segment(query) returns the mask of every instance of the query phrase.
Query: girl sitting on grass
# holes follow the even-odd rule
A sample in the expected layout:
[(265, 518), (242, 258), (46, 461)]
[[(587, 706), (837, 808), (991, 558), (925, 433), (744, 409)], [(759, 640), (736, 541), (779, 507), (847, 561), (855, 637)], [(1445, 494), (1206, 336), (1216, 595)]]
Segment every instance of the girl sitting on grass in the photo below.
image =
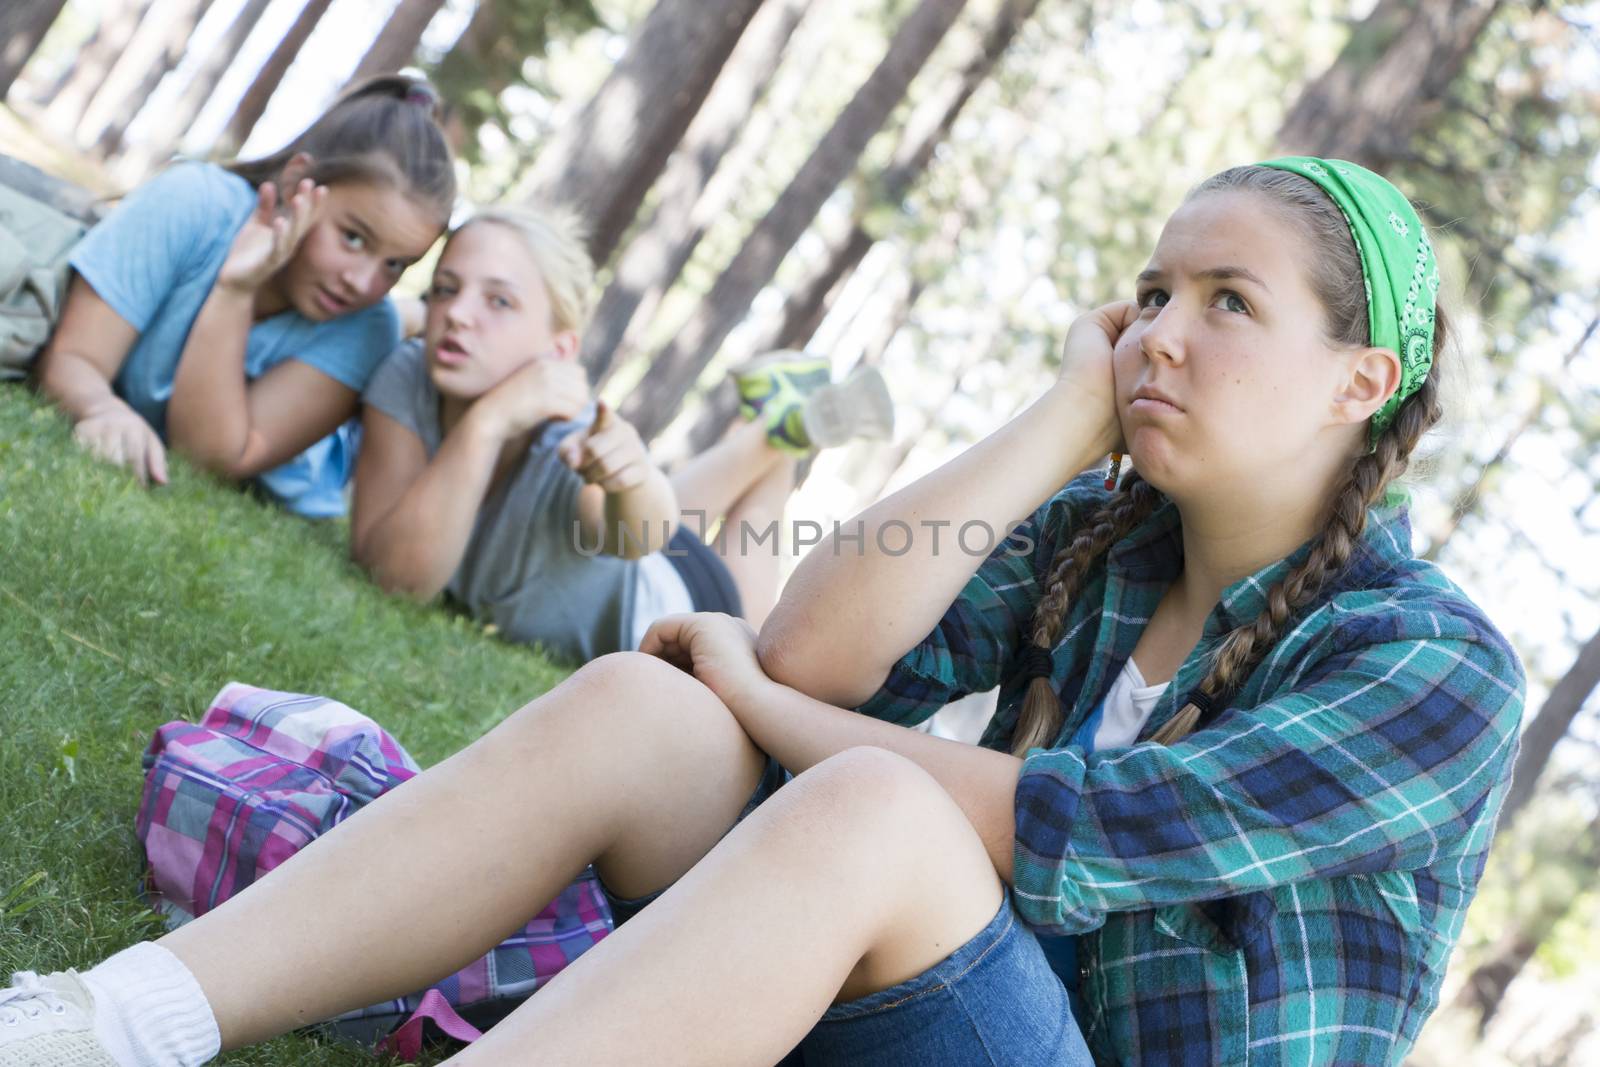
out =
[(356, 437), (350, 419), (371, 373), (402, 335), (396, 310), (385, 297), (404, 269), (427, 251), (447, 225), (455, 191), (452, 160), (436, 117), (437, 99), (426, 83), (401, 75), (371, 79), (342, 98), (288, 146), (267, 158), (222, 166), (201, 162), (176, 163), (138, 189), (91, 231), (70, 257), (74, 274), (60, 323), (41, 359), (38, 385), (75, 423), (75, 438), (94, 454), (132, 470), (141, 482), (165, 483), (169, 444), (223, 478), (254, 481), (295, 512), (318, 517), (344, 513), (343, 488), (353, 468)]
[[(379, 370), (367, 390), (352, 526), (352, 554), (385, 588), (428, 600), (442, 591), (510, 639), (532, 643), (576, 662), (637, 646), (650, 622), (668, 613), (715, 610), (760, 622), (776, 599), (780, 563), (775, 540), (752, 550), (744, 531), (765, 531), (779, 523), (796, 475), (794, 453), (841, 442), (856, 433), (887, 436), (893, 421), (887, 391), (876, 371), (830, 386), (826, 360), (796, 356), (764, 361), (739, 377), (749, 420), (669, 477), (653, 465), (636, 430), (608, 407), (594, 401), (577, 355), (592, 283), (592, 267), (573, 219), (557, 210), (499, 209), (481, 213), (450, 234), (428, 291), (425, 336), (402, 344)], [(723, 522), (714, 549), (679, 519)]]
[[(1411, 551), (1404, 496), (1392, 486), (1440, 410), (1432, 365), (1446, 345), (1432, 251), (1412, 206), (1382, 178), (1346, 162), (1294, 158), (1226, 171), (1202, 184), (1168, 220), (1133, 301), (1104, 306), (1070, 328), (1059, 378), (1033, 406), (962, 456), (867, 511), (863, 552), (825, 543), (808, 556), (761, 633), (717, 614), (663, 619), (634, 654), (596, 661), (455, 756), (380, 800), (211, 913), (157, 941), (125, 950), (86, 974), (20, 975), (1, 1003), (0, 1066), (59, 1058), (86, 1065), (198, 1064), (217, 1053), (426, 984), (485, 951), (592, 862), (626, 921), (451, 1064), (774, 1064), (798, 1043), (806, 1066), (1400, 1063), (1430, 1012), (1480, 874), (1517, 747), (1523, 672), (1508, 643), (1459, 588)], [(1000, 685), (999, 711), (976, 748), (906, 729), (960, 694)], [(934, 521), (1002, 529), (1032, 513), (987, 559), (900, 536), (879, 548), (879, 530)], [(1083, 471), (1108, 451), (1129, 452), (1137, 469), (1111, 490)]]

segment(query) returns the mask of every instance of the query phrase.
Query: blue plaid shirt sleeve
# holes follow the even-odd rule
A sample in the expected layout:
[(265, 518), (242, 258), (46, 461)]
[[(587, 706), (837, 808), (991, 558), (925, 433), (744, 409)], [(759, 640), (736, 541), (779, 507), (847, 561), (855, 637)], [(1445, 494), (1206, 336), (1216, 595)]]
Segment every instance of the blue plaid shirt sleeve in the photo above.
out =
[(881, 689), (856, 709), (860, 713), (908, 727), (924, 721), (947, 704), (972, 693), (984, 692), (1001, 683), (1023, 641), (1041, 594), (1036, 575), (1046, 573), (1065, 532), (1074, 529), (1077, 518), (1105, 497), (1102, 474), (1092, 471), (1077, 478), (1020, 524), (992, 550), (932, 632), (896, 662)]
[(1015, 890), (1019, 908), (1031, 924), (1060, 933), (1080, 933), (1100, 927), (1107, 914), (1224, 897), (1314, 878), (1425, 867), (1466, 849), (1488, 806), (1497, 809), (1517, 746), (1523, 671), (1514, 651), (1480, 618), (1434, 604), (1352, 620), (1331, 634), (1322, 654), (1310, 653), (1296, 680), (1259, 706), (1227, 710), (1209, 727), (1170, 747), (1147, 743), (1086, 753), (1075, 747), (1033, 751), (1025, 762), (1016, 797)]

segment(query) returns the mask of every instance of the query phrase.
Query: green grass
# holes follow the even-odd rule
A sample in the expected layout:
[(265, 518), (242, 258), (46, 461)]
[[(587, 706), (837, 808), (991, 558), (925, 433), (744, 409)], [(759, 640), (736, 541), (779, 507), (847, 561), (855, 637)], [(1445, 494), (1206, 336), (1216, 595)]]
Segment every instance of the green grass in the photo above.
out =
[[(423, 764), (440, 760), (565, 675), (534, 652), (495, 641), (469, 620), (385, 597), (345, 557), (343, 524), (308, 524), (174, 463), (172, 485), (150, 491), (78, 451), (64, 422), (19, 387), (0, 386), (0, 970), (81, 968), (162, 928), (140, 899), (142, 852), (133, 831), (142, 781), (140, 755), (159, 723), (199, 717), (228, 680), (333, 697), (377, 719)], [(222, 1058), (228, 1065), (371, 1064), (371, 1056), (300, 1034)]]

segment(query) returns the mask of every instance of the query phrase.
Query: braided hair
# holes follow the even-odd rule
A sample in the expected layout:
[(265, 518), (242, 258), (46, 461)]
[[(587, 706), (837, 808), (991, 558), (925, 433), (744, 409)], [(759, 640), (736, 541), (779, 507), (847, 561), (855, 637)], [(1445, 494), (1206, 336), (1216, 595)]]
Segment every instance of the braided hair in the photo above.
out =
[[(1151, 739), (1169, 746), (1188, 736), (1200, 722), (1203, 703), (1222, 708), (1303, 610), (1346, 570), (1365, 529), (1369, 508), (1382, 499), (1386, 487), (1406, 471), (1418, 442), (1442, 417), (1438, 380), (1439, 358), (1449, 342), (1449, 326), (1443, 306), (1435, 316), (1433, 369), (1415, 392), (1402, 403), (1393, 422), (1376, 441), (1373, 450), (1357, 458), (1330, 503), (1327, 521), (1311, 542), (1309, 555), (1267, 591), (1265, 608), (1256, 618), (1227, 633), (1214, 653), (1197, 692)], [(1312, 256), (1310, 281), (1325, 310), (1324, 331), (1333, 342), (1348, 346), (1369, 346), (1370, 330), (1361, 263), (1347, 224), (1338, 207), (1312, 182), (1290, 172), (1253, 166), (1231, 168), (1198, 185), (1188, 197), (1221, 190), (1247, 190), (1261, 195), (1304, 232), (1317, 254)], [(1144, 521), (1166, 498), (1133, 470), (1053, 559), (1042, 597), (1032, 619), (1033, 645), (1047, 651), (1053, 648), (1084, 576), (1111, 546)], [(1029, 685), (1012, 739), (1012, 752), (1021, 756), (1031, 747), (1054, 744), (1063, 722), (1059, 698), (1048, 679), (1035, 677)]]

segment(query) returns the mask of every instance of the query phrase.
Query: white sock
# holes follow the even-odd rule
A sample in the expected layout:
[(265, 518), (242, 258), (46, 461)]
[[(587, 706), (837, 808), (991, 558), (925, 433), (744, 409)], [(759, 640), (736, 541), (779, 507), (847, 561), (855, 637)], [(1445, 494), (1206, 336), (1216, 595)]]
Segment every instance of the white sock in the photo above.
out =
[(96, 1035), (120, 1067), (197, 1067), (215, 1057), (220, 1051), (220, 1033), (202, 989), (188, 968), (170, 951), (152, 942), (144, 942), (119, 952), (81, 976), (95, 1000), (94, 1022)]

